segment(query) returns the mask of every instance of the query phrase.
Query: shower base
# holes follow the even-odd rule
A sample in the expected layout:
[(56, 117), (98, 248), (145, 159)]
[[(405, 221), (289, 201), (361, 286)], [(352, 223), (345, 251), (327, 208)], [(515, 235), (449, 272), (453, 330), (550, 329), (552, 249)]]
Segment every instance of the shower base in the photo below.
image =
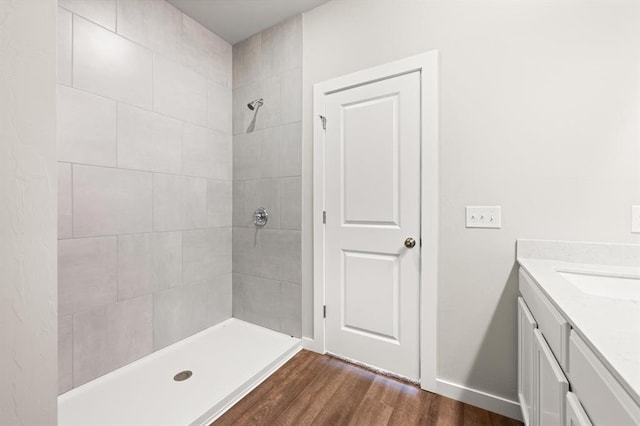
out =
[[(301, 340), (236, 319), (232, 318), (83, 385), (58, 397), (58, 417), (60, 426), (127, 425), (205, 425), (213, 421), (270, 375), (301, 349)], [(184, 371), (192, 371), (192, 375), (184, 381), (175, 381), (173, 376)], [(184, 373), (179, 379), (189, 375)]]

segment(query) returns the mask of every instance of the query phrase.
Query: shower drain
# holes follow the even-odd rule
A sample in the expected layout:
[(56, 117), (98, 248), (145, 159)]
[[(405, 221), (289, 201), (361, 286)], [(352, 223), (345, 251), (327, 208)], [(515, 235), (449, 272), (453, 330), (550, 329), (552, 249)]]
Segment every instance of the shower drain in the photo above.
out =
[(184, 381), (188, 379), (193, 375), (192, 371), (186, 370), (176, 374), (173, 379), (178, 382)]

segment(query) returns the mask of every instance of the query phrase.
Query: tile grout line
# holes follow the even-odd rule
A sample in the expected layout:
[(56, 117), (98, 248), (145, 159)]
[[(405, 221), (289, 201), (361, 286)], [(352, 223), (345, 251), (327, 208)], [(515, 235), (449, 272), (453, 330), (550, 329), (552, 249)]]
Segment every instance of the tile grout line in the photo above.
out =
[[(117, 99), (72, 85), (71, 86), (63, 83), (56, 83), (56, 84), (87, 94), (114, 102), (119, 102), (130, 107), (139, 109), (143, 111), (177, 121), (185, 122), (194, 126), (204, 128), (216, 133), (222, 134), (224, 136), (234, 136), (233, 131), (230, 131), (211, 126), (206, 122), (202, 122), (186, 119), (182, 117), (177, 117), (154, 109), (152, 104), (152, 108), (146, 108), (137, 104)], [(287, 125), (294, 124), (296, 123), (287, 123)]]
[(134, 236), (155, 234), (170, 233), (199, 232), (197, 231), (203, 232), (208, 231), (232, 229), (232, 226), (225, 226), (221, 227), (210, 227), (200, 228), (180, 229), (152, 231), (134, 232), (130, 233), (114, 234), (97, 235), (83, 236), (76, 236), (69, 238), (59, 238), (58, 241), (63, 241), (76, 240), (98, 238), (109, 238), (129, 236)]
[[(192, 175), (187, 174), (187, 175), (162, 171), (158, 171), (128, 168), (115, 166), (107, 165), (84, 163), (75, 161), (63, 160), (58, 160), (59, 163), (70, 164), (87, 167), (91, 167), (107, 169), (119, 170), (129, 172), (140, 173), (144, 173), (159, 174), (176, 177), (186, 177), (199, 179), (204, 180), (211, 180), (221, 182), (233, 182), (233, 179), (207, 177)], [(293, 177), (298, 177), (296, 176), (290, 176)]]

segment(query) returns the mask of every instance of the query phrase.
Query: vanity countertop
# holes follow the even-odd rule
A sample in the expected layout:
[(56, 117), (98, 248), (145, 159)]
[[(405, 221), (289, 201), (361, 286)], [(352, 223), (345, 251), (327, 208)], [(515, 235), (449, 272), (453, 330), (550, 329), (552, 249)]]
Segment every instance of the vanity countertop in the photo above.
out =
[(640, 299), (632, 297), (603, 295), (582, 290), (564, 277), (561, 273), (570, 273), (604, 275), (618, 277), (640, 277), (640, 266), (603, 265), (562, 260), (543, 259), (518, 256), (518, 262), (579, 334), (640, 406)]

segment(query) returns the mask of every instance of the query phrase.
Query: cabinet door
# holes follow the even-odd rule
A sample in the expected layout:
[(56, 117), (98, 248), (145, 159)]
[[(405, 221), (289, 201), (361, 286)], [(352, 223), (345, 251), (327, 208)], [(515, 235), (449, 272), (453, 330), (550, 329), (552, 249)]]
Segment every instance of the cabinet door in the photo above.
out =
[(581, 405), (576, 395), (572, 392), (568, 392), (566, 396), (566, 426), (593, 426), (589, 419)]
[(565, 426), (565, 398), (568, 391), (568, 382), (559, 366), (559, 365), (539, 330), (534, 329), (534, 425), (539, 426)]
[(533, 332), (537, 325), (526, 304), (523, 298), (518, 298), (518, 382), (519, 398), (523, 415), (524, 423), (528, 426), (533, 424), (533, 342), (534, 337)]

